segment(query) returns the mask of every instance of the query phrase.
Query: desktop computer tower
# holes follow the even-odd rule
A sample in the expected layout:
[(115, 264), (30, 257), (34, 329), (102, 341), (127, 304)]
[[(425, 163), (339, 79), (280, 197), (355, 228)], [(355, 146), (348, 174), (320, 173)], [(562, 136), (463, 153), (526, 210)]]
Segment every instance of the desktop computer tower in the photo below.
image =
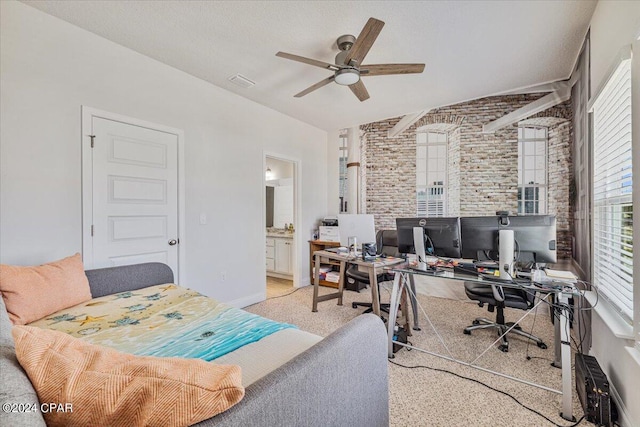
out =
[(587, 420), (599, 426), (612, 426), (615, 419), (615, 412), (609, 391), (609, 383), (606, 376), (600, 367), (595, 357), (586, 355), (580, 353), (576, 353), (575, 358), (575, 367), (576, 385), (577, 393)]

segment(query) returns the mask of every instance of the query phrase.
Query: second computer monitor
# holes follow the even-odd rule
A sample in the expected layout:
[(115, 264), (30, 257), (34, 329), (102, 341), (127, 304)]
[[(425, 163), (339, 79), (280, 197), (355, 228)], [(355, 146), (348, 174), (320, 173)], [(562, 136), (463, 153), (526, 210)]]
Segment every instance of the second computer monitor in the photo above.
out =
[(460, 229), (459, 218), (455, 217), (432, 217), (428, 218), (396, 218), (396, 222), (398, 245), (398, 251), (401, 253), (415, 253), (413, 227), (421, 227), (424, 231), (426, 242), (425, 247), (428, 255), (432, 255), (444, 257), (457, 258), (461, 258), (460, 235)]
[(499, 230), (514, 230), (515, 249), (518, 262), (555, 263), (557, 258), (556, 253), (556, 217), (552, 215), (528, 215), (526, 216), (510, 216), (460, 217), (462, 240), (462, 254), (464, 258), (483, 259), (497, 259)]
[(370, 214), (338, 214), (338, 229), (340, 237), (340, 246), (349, 247), (349, 238), (354, 236), (357, 240), (357, 250), (361, 247), (363, 243), (376, 243), (376, 235), (374, 221), (374, 216)]

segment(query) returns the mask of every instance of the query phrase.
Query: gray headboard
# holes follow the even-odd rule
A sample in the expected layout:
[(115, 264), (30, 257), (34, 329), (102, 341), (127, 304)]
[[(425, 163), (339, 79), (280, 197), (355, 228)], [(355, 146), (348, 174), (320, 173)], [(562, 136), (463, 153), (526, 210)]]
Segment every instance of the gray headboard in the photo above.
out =
[(139, 264), (88, 270), (85, 272), (88, 279), (92, 296), (94, 298), (117, 293), (139, 289), (160, 284), (170, 283), (174, 283), (174, 276), (172, 270), (168, 265), (161, 263), (144, 263)]

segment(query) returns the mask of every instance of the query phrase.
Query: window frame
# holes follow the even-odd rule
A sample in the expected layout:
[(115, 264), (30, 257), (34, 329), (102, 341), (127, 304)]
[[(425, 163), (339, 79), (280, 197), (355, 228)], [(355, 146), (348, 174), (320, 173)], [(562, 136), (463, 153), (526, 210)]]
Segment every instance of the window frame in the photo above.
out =
[[(519, 173), (517, 199), (519, 215), (532, 215), (547, 214), (549, 207), (549, 199), (548, 195), (549, 181), (548, 170), (549, 172), (549, 147), (548, 128), (543, 126), (527, 125), (523, 125), (518, 127), (518, 175)], [(525, 144), (544, 142), (544, 184), (535, 183), (531, 184), (525, 184), (525, 166), (527, 162), (528, 156), (525, 152)], [(536, 136), (532, 138), (525, 137), (527, 129), (532, 129), (536, 133), (541, 130), (544, 131), (544, 137), (540, 137)], [(532, 212), (526, 212), (526, 202), (532, 202), (536, 204), (536, 209)], [(527, 189), (532, 188), (537, 195), (531, 200), (526, 198)], [(538, 196), (542, 193), (544, 197), (543, 203), (544, 208), (540, 210), (541, 198)], [(535, 165), (537, 155), (534, 147), (533, 160)], [(536, 173), (541, 169), (534, 166), (533, 171)]]
[(338, 150), (339, 151), (338, 158), (338, 175), (339, 180), (338, 187), (338, 194), (340, 202), (339, 207), (340, 213), (347, 213), (348, 197), (347, 186), (348, 174), (347, 170), (348, 156), (348, 137), (347, 133), (342, 133), (339, 135)]
[[(437, 131), (425, 129), (416, 132), (416, 216), (421, 217), (443, 217), (447, 216), (448, 210), (448, 205), (447, 201), (448, 193), (448, 163), (449, 151), (448, 147), (449, 139), (449, 134), (445, 131)], [(444, 147), (444, 158), (436, 156), (436, 160), (442, 160), (444, 164), (444, 171), (436, 171), (444, 173), (442, 184), (428, 185), (429, 169), (430, 149), (437, 151), (437, 147)], [(421, 160), (418, 155), (418, 151), (423, 146), (426, 152), (424, 159), (424, 171), (426, 184), (419, 184), (419, 163)], [(441, 202), (440, 209), (436, 208), (435, 214), (432, 213), (429, 207), (429, 193), (435, 191), (440, 191), (439, 199), (433, 199)], [(444, 135), (444, 141), (434, 141), (430, 139), (432, 135)], [(420, 199), (421, 192), (427, 196), (423, 203)], [(422, 134), (424, 137), (424, 142), (420, 141)], [(421, 210), (421, 204), (425, 207)]]
[[(599, 207), (619, 208), (627, 204), (633, 208), (633, 199), (638, 197), (634, 195), (632, 184), (631, 192), (628, 197), (622, 196), (611, 197), (621, 203), (603, 203), (602, 200), (609, 199), (608, 197), (598, 199), (597, 186), (602, 185), (603, 181), (596, 178), (597, 173), (598, 151), (596, 147), (596, 138), (598, 121), (596, 115), (596, 111), (603, 100), (602, 96), (606, 95), (610, 85), (622, 67), (629, 66), (629, 105), (632, 109), (633, 88), (631, 83), (633, 70), (631, 59), (631, 52), (628, 47), (622, 51), (595, 95), (589, 101), (588, 109), (591, 116), (591, 143), (592, 151), (591, 168), (593, 172), (591, 186), (591, 207), (592, 217), (591, 226), (592, 240), (591, 244), (592, 248), (591, 253), (592, 266), (591, 270), (592, 284), (598, 289), (598, 293), (612, 306), (617, 316), (625, 323), (631, 326), (640, 321), (638, 317), (639, 293), (633, 279), (634, 262), (633, 257), (633, 219), (632, 217), (631, 258), (631, 275), (627, 284), (631, 289), (631, 302), (632, 306), (630, 310), (620, 302), (620, 297), (616, 295), (618, 289), (610, 283), (598, 283), (602, 277), (615, 277), (615, 271), (600, 265), (605, 263), (602, 259), (595, 258), (602, 253), (607, 254), (607, 248), (600, 250), (601, 245), (597, 242), (599, 234), (598, 227), (600, 226), (598, 212)], [(631, 155), (633, 159), (633, 150), (632, 135), (629, 139)], [(630, 112), (630, 124), (633, 128), (633, 120)], [(639, 342), (636, 338), (636, 347), (640, 348)], [(633, 171), (633, 161), (631, 161), (631, 171)], [(610, 192), (607, 186), (606, 193)], [(622, 246), (622, 234), (620, 246)], [(622, 184), (619, 188), (623, 188)]]

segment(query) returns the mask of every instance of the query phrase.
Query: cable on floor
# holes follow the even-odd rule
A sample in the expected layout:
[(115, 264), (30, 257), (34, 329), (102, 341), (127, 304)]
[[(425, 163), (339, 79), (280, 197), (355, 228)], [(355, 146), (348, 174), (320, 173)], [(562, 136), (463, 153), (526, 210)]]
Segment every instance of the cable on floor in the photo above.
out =
[(280, 298), (291, 295), (292, 294), (298, 291), (303, 288), (297, 288), (295, 290), (285, 294), (266, 298), (265, 302), (266, 301), (273, 299)]
[(525, 405), (512, 395), (504, 391), (500, 390), (478, 380), (464, 376), (448, 370), (426, 366), (424, 365), (408, 366), (389, 360), (390, 363), (403, 368), (412, 369), (422, 368), (426, 369), (450, 374), (462, 379), (468, 380), (479, 384), (487, 388), (504, 395), (510, 398), (518, 404), (529, 411), (543, 418), (556, 427), (574, 427), (579, 425), (584, 420), (584, 415), (573, 424), (566, 426), (558, 424), (540, 412)]

